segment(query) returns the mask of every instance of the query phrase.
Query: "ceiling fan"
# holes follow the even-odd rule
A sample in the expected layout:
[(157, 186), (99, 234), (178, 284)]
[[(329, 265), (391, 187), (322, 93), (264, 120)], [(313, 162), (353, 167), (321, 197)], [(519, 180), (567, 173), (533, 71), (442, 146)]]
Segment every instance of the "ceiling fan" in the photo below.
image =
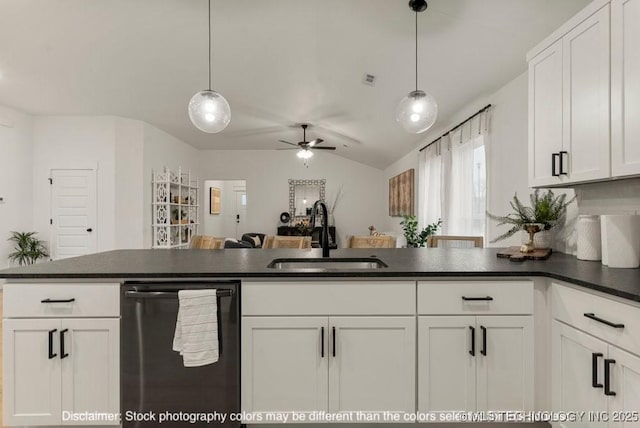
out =
[(280, 150), (298, 150), (297, 156), (303, 159), (307, 159), (313, 156), (312, 150), (336, 150), (336, 147), (330, 146), (326, 146), (318, 147), (317, 145), (325, 141), (323, 139), (317, 138), (311, 141), (306, 141), (306, 129), (310, 126), (307, 124), (301, 124), (303, 131), (303, 141), (301, 141), (296, 144), (289, 142), (285, 140), (277, 140), (280, 142), (295, 147), (293, 148), (289, 148), (277, 149)]

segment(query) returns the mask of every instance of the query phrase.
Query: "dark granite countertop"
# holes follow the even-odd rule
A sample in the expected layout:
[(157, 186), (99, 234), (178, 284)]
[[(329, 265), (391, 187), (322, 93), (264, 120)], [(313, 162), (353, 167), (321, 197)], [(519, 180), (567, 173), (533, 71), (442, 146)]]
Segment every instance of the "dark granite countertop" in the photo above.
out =
[(321, 249), (308, 251), (276, 249), (272, 250), (250, 249), (204, 250), (117, 250), (19, 268), (0, 270), (0, 278), (11, 280), (54, 279), (115, 279), (210, 278), (242, 279), (247, 278), (386, 278), (473, 277), (496, 277), (539, 276), (561, 280), (620, 297), (640, 302), (640, 269), (615, 269), (604, 266), (599, 262), (578, 261), (575, 257), (558, 253), (554, 254), (547, 261), (529, 261), (518, 263), (496, 257), (497, 249), (449, 249), (430, 248), (426, 249), (339, 249), (331, 252), (331, 257), (365, 257), (376, 256), (387, 264), (387, 268), (367, 270), (336, 270), (324, 271), (311, 269), (277, 270), (266, 267), (275, 258), (321, 257)]

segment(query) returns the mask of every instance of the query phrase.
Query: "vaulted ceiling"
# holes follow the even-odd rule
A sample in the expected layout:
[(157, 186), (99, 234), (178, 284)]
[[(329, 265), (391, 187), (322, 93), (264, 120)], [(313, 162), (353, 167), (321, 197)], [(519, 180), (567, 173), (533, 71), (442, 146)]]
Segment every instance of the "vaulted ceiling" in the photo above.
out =
[[(397, 102), (414, 87), (414, 17), (405, 0), (213, 0), (212, 11), (214, 87), (228, 99), (232, 109), (232, 123), (220, 134), (204, 134), (191, 125), (185, 106), (196, 91), (207, 88), (207, 0), (0, 0), (0, 103), (34, 114), (116, 115), (144, 120), (201, 149), (276, 149), (284, 146), (276, 140), (301, 141), (301, 131), (291, 126), (305, 121), (317, 126), (307, 133), (310, 138), (320, 137), (339, 148), (335, 153), (382, 169), (408, 152), (420, 141), (420, 136), (408, 134), (393, 120)], [(526, 69), (525, 52), (585, 5), (588, 0), (429, 0), (429, 9), (419, 15), (419, 87), (433, 94), (440, 105), (438, 123), (446, 123), (453, 113), (477, 97), (492, 92)], [(377, 76), (374, 87), (362, 84), (364, 72)]]

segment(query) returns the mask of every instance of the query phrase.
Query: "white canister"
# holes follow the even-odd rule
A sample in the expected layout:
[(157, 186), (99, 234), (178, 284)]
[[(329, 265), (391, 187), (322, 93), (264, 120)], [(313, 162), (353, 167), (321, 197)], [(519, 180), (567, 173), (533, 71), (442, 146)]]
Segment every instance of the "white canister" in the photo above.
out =
[(596, 215), (581, 215), (578, 217), (577, 228), (577, 258), (581, 260), (598, 261), (602, 259), (602, 246), (600, 217)]
[(601, 221), (601, 241), (602, 265), (608, 265), (608, 257), (607, 234), (607, 229), (608, 215), (603, 215), (600, 217)]
[(640, 215), (608, 215), (606, 222), (606, 243), (608, 254), (608, 266), (614, 268), (638, 268), (640, 265)]

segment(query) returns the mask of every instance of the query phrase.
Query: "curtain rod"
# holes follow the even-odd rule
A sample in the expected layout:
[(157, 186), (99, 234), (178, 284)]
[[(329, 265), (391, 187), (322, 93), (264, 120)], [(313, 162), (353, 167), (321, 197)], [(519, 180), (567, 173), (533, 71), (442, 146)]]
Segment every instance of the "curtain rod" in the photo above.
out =
[(489, 104), (484, 107), (457, 125), (452, 128), (430, 143), (421, 148), (419, 151), (420, 152), (426, 149), (438, 141), (443, 137), (454, 131), (462, 126), (466, 123), (487, 110), (493, 106)]

